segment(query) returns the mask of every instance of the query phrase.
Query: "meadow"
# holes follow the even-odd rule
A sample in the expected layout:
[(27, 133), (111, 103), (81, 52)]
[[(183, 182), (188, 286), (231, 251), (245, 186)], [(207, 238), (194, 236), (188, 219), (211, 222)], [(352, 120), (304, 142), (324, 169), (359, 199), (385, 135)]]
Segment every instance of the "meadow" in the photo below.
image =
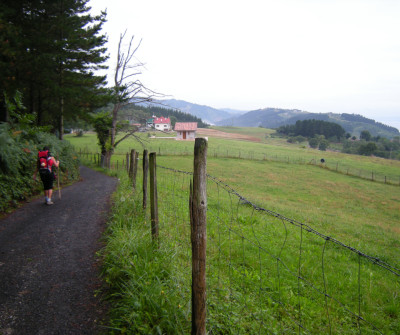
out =
[[(240, 201), (211, 181), (209, 185), (209, 273), (208, 284), (210, 292), (208, 329), (213, 333), (263, 333), (265, 328), (270, 333), (349, 333), (380, 333), (366, 324), (360, 326), (358, 318), (332, 303), (327, 304), (324, 295), (317, 294), (308, 283), (311, 279), (319, 292), (333, 292), (346, 302), (347, 309), (361, 311), (386, 334), (399, 333), (400, 304), (399, 299), (400, 287), (399, 278), (394, 278), (348, 251), (317, 237), (282, 220), (259, 213), (250, 206), (243, 206)], [(400, 187), (335, 172), (319, 165), (303, 163), (321, 157), (365, 169), (373, 169), (389, 175), (399, 175), (400, 162), (328, 152), (321, 152), (268, 137), (257, 129), (258, 135), (264, 139), (258, 143), (209, 138), (208, 173), (225, 183), (254, 204), (301, 223), (348, 246), (385, 262), (399, 269), (399, 237)], [(160, 202), (162, 239), (168, 242), (157, 251), (157, 257), (165, 261), (156, 264), (148, 259), (152, 246), (141, 247), (144, 240), (151, 240), (143, 222), (149, 222), (148, 214), (141, 212), (136, 203), (140, 194), (131, 195), (131, 189), (123, 183), (115, 200), (114, 214), (109, 227), (110, 238), (106, 253), (106, 278), (115, 287), (126, 287), (127, 291), (118, 294), (117, 322), (112, 326), (128, 331), (135, 325), (146, 324), (148, 328), (136, 331), (146, 333), (160, 329), (177, 329), (175, 333), (186, 333), (190, 323), (188, 257), (190, 248), (187, 221), (187, 189), (190, 176), (159, 168), (160, 174)], [(157, 165), (176, 170), (191, 171), (193, 164), (193, 142), (178, 142), (168, 139), (150, 139), (143, 135), (143, 142), (148, 150), (158, 152)], [(98, 152), (95, 135), (89, 134), (82, 137), (67, 137), (79, 152)], [(133, 148), (142, 151), (141, 144), (131, 141), (120, 147), (115, 156), (121, 166), (126, 152)], [(287, 158), (281, 160), (255, 159), (255, 152)], [(143, 311), (143, 291), (146, 298), (151, 297), (152, 311)], [(139, 261), (147, 270), (137, 271)], [(251, 129), (238, 129), (235, 131), (251, 133)], [(165, 319), (174, 320), (170, 325), (165, 324)], [(172, 193), (177, 200), (170, 200)], [(295, 319), (294, 325), (289, 316)], [(249, 160), (244, 153), (249, 153)]]

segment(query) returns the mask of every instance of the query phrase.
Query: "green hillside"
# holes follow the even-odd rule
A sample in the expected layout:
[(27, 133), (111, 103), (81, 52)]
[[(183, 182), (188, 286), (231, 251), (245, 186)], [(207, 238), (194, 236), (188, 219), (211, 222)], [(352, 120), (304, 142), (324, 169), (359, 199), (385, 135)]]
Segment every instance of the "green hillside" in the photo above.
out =
[(332, 113), (310, 113), (298, 110), (281, 109), (273, 108), (267, 108), (248, 112), (239, 116), (232, 117), (216, 123), (221, 126), (252, 127), (277, 128), (284, 125), (291, 125), (299, 121), (312, 119), (336, 123), (340, 125), (349, 133), (353, 136), (359, 137), (361, 131), (368, 130), (372, 136), (378, 136), (385, 137), (390, 139), (400, 135), (400, 133), (398, 129), (375, 121), (359, 115), (342, 113), (344, 114)]

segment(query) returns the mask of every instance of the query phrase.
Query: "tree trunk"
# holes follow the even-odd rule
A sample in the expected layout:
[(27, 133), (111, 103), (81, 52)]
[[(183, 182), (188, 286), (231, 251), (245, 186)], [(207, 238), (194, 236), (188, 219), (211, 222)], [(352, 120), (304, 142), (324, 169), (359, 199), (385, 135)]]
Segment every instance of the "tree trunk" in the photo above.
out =
[(63, 140), (64, 126), (63, 127), (64, 117), (64, 99), (65, 98), (61, 97), (60, 102), (60, 110), (59, 127), (59, 139), (62, 140)]
[(111, 137), (111, 147), (113, 151), (115, 147), (116, 133), (117, 120), (118, 112), (120, 108), (120, 103), (116, 103), (114, 106), (112, 113), (112, 118)]

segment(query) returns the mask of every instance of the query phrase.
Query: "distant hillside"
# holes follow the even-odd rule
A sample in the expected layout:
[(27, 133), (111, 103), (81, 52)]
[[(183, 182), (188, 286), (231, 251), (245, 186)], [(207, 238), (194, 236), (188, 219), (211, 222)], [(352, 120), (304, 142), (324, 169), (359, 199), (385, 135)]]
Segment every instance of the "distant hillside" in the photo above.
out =
[[(193, 115), (203, 120), (203, 122), (210, 124), (215, 124), (219, 121), (226, 119), (232, 115), (226, 111), (213, 108), (208, 106), (195, 104), (181, 100), (169, 99), (167, 100), (163, 100), (157, 101), (167, 108), (175, 109), (180, 111), (186, 113)], [(160, 107), (159, 103), (157, 106)], [(149, 105), (148, 103), (145, 104)]]
[(252, 111), (239, 116), (233, 116), (223, 121), (217, 122), (217, 125), (226, 126), (255, 127), (276, 128), (281, 126), (294, 124), (299, 120), (304, 120), (313, 119), (336, 123), (342, 126), (350, 134), (358, 137), (362, 130), (368, 130), (372, 136), (380, 136), (388, 138), (392, 138), (400, 135), (400, 133), (398, 129), (355, 114), (317, 113), (313, 113), (297, 110), (291, 110), (271, 108)]
[[(170, 108), (193, 115), (201, 119), (206, 123), (224, 126), (251, 127), (277, 128), (283, 125), (289, 125), (294, 124), (299, 120), (313, 119), (337, 123), (353, 136), (359, 136), (362, 130), (368, 130), (372, 136), (380, 136), (388, 138), (392, 138), (395, 136), (400, 136), (400, 133), (398, 129), (375, 121), (356, 114), (314, 113), (293, 109), (266, 108), (247, 112), (240, 111), (227, 108), (223, 109), (217, 109), (208, 106), (195, 104), (182, 100), (168, 99), (158, 101), (167, 107), (164, 108)], [(158, 103), (156, 106), (161, 107)]]
[(174, 126), (176, 122), (197, 122), (199, 128), (204, 128), (208, 127), (208, 124), (203, 122), (201, 119), (191, 114), (180, 111), (176, 109), (172, 109), (157, 105), (153, 104), (149, 106), (144, 104), (138, 105), (132, 104), (128, 104), (122, 108), (119, 114), (119, 118), (122, 120), (129, 120), (134, 122), (143, 124), (145, 120), (150, 119), (153, 115), (158, 116), (170, 117), (172, 125)]
[(248, 112), (239, 116), (232, 116), (228, 119), (217, 122), (217, 125), (224, 126), (252, 127), (257, 127), (261, 126), (267, 128), (276, 128), (282, 125), (287, 124), (286, 121), (291, 118), (295, 116), (301, 115), (305, 115), (308, 113), (298, 110), (291, 110), (272, 108), (265, 108), (267, 109), (262, 109)]

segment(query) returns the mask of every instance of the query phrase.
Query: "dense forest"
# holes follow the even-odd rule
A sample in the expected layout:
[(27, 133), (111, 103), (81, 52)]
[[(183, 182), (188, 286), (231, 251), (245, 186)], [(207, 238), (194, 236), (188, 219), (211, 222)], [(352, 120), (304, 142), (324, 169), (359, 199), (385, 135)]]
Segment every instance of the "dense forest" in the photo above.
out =
[(345, 130), (339, 125), (335, 123), (331, 122), (324, 121), (312, 119), (310, 120), (298, 121), (293, 125), (288, 125), (282, 126), (277, 129), (277, 132), (282, 134), (294, 136), (303, 136), (309, 138), (315, 137), (317, 135), (322, 135), (326, 138), (331, 138), (336, 137), (337, 141), (345, 135)]
[(376, 121), (372, 119), (367, 118), (361, 115), (355, 114), (342, 113), (341, 116), (343, 120), (354, 122), (360, 122), (373, 125), (377, 125), (381, 128), (391, 132), (395, 131), (396, 133), (397, 129), (391, 126), (386, 125), (382, 123)]
[(21, 114), (31, 114), (33, 123), (37, 126), (50, 126), (52, 132), (56, 132), (62, 139), (64, 120), (72, 120), (85, 117), (96, 108), (103, 106), (110, 100), (109, 90), (105, 88), (106, 80), (104, 76), (95, 75), (95, 70), (107, 68), (103, 65), (107, 58), (105, 44), (107, 40), (105, 35), (100, 34), (102, 26), (106, 19), (105, 12), (93, 17), (89, 12), (88, 0), (36, 1), (0, 1), (0, 109), (1, 121), (9, 121), (11, 117), (5, 105), (5, 99), (13, 99), (17, 92), (21, 94), (22, 103), (25, 107)]

